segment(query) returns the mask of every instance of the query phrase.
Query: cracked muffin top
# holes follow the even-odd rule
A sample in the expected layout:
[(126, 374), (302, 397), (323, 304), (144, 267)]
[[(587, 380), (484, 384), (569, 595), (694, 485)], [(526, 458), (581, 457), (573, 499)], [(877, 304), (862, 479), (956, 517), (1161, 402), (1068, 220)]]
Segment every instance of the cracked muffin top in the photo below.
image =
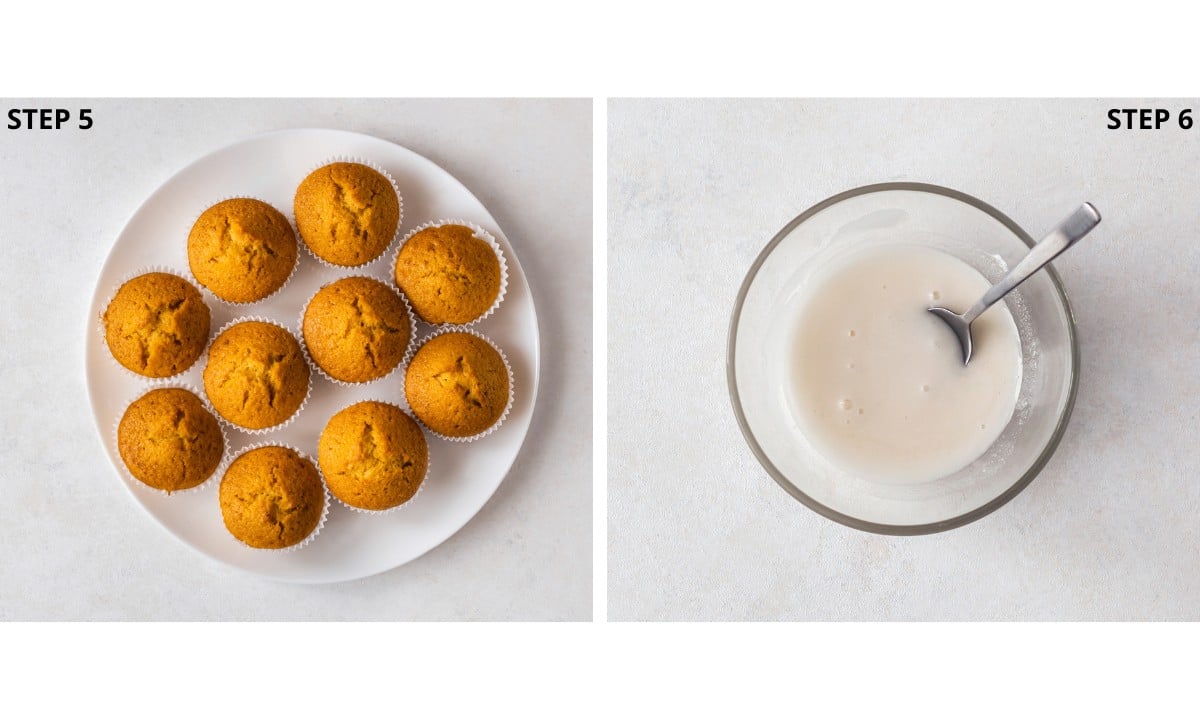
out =
[(431, 338), (417, 350), (408, 366), (405, 383), (405, 394), (411, 408), (418, 418), (433, 431), (449, 437), (469, 437), (487, 430), (501, 418), (508, 404), (510, 391), (508, 373), (502, 357), (486, 340), (466, 332), (448, 332)]
[(266, 446), (247, 451), (233, 461), (222, 478), (219, 490), (219, 503), (225, 526), (234, 537), (253, 547), (267, 549), (281, 549), (301, 542), (316, 530), (324, 510), (325, 498), (321, 479), (313, 463), (290, 448), (278, 446)]
[(394, 269), (395, 282), (409, 299), (417, 315), (426, 322), (434, 324), (448, 323), (457, 324), (469, 323), (483, 315), (495, 302), (501, 289), (501, 271), (498, 257), (492, 245), (476, 236), (471, 228), (454, 223), (424, 229), (409, 237), (399, 251)]
[(428, 451), (424, 433), (414, 420), (396, 406), (376, 401), (364, 401), (339, 411), (328, 422), (319, 439), (318, 460), (321, 471), (332, 494), (348, 505), (365, 510), (380, 511), (398, 506), (412, 498), (424, 480), (428, 466)]
[(204, 388), (210, 402), (216, 411), (229, 422), (247, 429), (261, 429), (278, 425), (292, 416), (304, 402), (309, 388), (310, 371), (297, 340), (289, 331), (272, 323), (250, 320), (231, 325), (213, 341), (203, 376)]
[(296, 265), (298, 249), (294, 231), (283, 214), (267, 203), (250, 198), (237, 198), (223, 201), (207, 209), (197, 220), (190, 231), (187, 244), (189, 266), (194, 277), (217, 297), (232, 303), (250, 303), (266, 298), (286, 283)]
[(216, 470), (224, 453), (224, 439), (216, 419), (203, 405), (199, 398), (188, 390), (177, 388), (160, 388), (146, 393), (128, 406), (119, 423), (117, 433), (118, 450), (123, 462), (133, 477), (150, 487), (170, 493), (195, 487), (207, 480)]
[(302, 335), (312, 360), (323, 370), (337, 380), (353, 383), (370, 381), (386, 375), (402, 362), (412, 334), (412, 325), (407, 308), (399, 294), (381, 282), (367, 277), (347, 277), (325, 286), (318, 291), (305, 309), (302, 322)]
[(182, 278), (169, 273), (153, 272), (129, 280), (120, 287), (103, 314), (106, 342), (113, 356), (121, 365), (135, 373), (148, 377), (161, 378), (172, 376), (187, 370), (201, 355), (207, 343), (210, 327), (210, 312), (197, 288)]
[(294, 213), (301, 238), (316, 256), (336, 266), (358, 266), (378, 258), (392, 241), (399, 226), (401, 215), (400, 200), (393, 185), (384, 175), (365, 165), (347, 162), (336, 162), (317, 169), (307, 176), (298, 187), (294, 199)]

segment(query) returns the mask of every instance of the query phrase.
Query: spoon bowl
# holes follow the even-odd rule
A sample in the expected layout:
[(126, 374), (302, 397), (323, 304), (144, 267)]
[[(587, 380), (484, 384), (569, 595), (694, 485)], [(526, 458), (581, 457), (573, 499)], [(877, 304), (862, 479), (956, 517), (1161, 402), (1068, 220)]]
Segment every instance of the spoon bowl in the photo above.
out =
[(963, 316), (943, 307), (928, 307), (928, 311), (943, 320), (956, 336), (961, 348), (964, 366), (968, 364), (971, 358), (973, 348), (971, 332), (971, 323)]

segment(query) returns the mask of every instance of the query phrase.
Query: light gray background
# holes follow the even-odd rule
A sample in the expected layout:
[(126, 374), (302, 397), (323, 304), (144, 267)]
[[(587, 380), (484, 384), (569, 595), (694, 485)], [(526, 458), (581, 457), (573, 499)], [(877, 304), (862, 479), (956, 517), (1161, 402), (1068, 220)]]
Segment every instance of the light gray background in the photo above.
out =
[[(587, 620), (591, 618), (591, 501), (592, 273), (591, 102), (586, 100), (386, 101), (382, 100), (140, 101), (3, 101), (5, 126), (8, 107), (92, 107), (95, 126), (89, 131), (0, 130), (0, 374), (0, 619), (472, 619)], [(297, 586), (259, 579), (219, 564), (176, 541), (127, 495), (105, 455), (88, 406), (83, 365), (87, 310), (100, 268), (124, 222), (158, 185), (201, 155), (260, 132), (294, 127), (327, 127), (371, 134), (400, 144), (431, 159), (465, 184), (488, 208), (513, 245), (528, 277), (538, 311), (543, 357), (540, 392), (526, 443), (507, 478), (479, 514), (447, 542), (412, 563), (369, 579), (328, 586)]]
[[(1196, 107), (1197, 101), (734, 101), (612, 101), (609, 105), (608, 595), (610, 619), (1061, 619), (1200, 619), (1200, 166), (1200, 130), (1107, 131), (1108, 107)], [(1037, 238), (1085, 199), (1096, 204), (1105, 219), (1095, 233), (1055, 263), (1076, 312), (1082, 359), (1078, 403), (1058, 451), (1031, 485), (1007, 506), (973, 524), (939, 535), (911, 538), (877, 536), (845, 528), (806, 509), (771, 481), (744, 443), (729, 404), (725, 368), (728, 321), (743, 276), (765, 243), (798, 213), (832, 194), (861, 185), (903, 179), (953, 187), (993, 204)]]

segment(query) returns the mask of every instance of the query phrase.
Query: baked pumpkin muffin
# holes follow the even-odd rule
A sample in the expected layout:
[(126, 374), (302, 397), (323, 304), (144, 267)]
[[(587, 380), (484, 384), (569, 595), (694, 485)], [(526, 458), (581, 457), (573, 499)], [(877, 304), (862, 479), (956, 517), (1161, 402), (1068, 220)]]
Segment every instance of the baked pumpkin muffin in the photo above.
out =
[(227, 328), (213, 341), (203, 376), (205, 390), (211, 404), (222, 417), (238, 426), (252, 430), (268, 428), (284, 422), (300, 408), (307, 396), (310, 379), (310, 371), (297, 340), (289, 331), (273, 323), (251, 320), (237, 323)]
[(325, 495), (320, 475), (311, 461), (290, 448), (278, 446), (264, 446), (247, 451), (237, 457), (225, 471), (219, 490), (219, 503), (225, 526), (234, 537), (255, 548), (280, 549), (296, 545), (307, 538), (317, 529), (325, 509)]
[(205, 210), (193, 225), (188, 238), (188, 256), (191, 272), (197, 280), (219, 298), (232, 303), (249, 303), (264, 299), (278, 290), (286, 283), (296, 265), (298, 250), (295, 233), (284, 215), (267, 203), (251, 198), (238, 198), (223, 201)]
[(321, 167), (309, 174), (298, 187), (294, 199), (294, 213), (301, 238), (317, 257), (337, 266), (358, 266), (378, 258), (393, 240), (401, 219), (401, 204), (395, 189), (387, 177), (362, 163), (336, 162)]
[(501, 289), (501, 269), (498, 257), (492, 245), (476, 236), (471, 227), (455, 224), (446, 224), (422, 229), (408, 238), (399, 250), (394, 268), (394, 278), (397, 285), (407, 296), (417, 315), (426, 322), (434, 324), (449, 323), (456, 324), (469, 323), (486, 313), (496, 301)]
[(113, 356), (121, 365), (137, 374), (154, 378), (170, 377), (186, 370), (198, 359), (207, 344), (211, 317), (198, 289), (181, 277), (166, 272), (151, 272), (134, 278), (124, 283), (109, 303), (102, 316), (107, 344)]
[(467, 332), (448, 332), (431, 338), (418, 349), (409, 364), (406, 375), (405, 388), (406, 398), (417, 417), (430, 429), (447, 437), (462, 438), (482, 433), (499, 421), (508, 405), (510, 392), (508, 372), (502, 356), (488, 341)]
[(168, 492), (190, 489), (201, 484), (215, 472), (225, 451), (225, 441), (217, 420), (204, 406), (200, 399), (189, 390), (178, 388), (158, 388), (145, 393), (126, 408), (117, 428), (117, 445), (122, 460), (133, 477), (152, 488)]
[(328, 422), (319, 439), (318, 461), (327, 485), (333, 495), (351, 507), (374, 511), (386, 510), (403, 504), (414, 496), (424, 480), (428, 466), (428, 450), (423, 431), (415, 421), (396, 406), (376, 401), (365, 401), (350, 406), (336, 413)]
[(401, 296), (382, 282), (367, 277), (347, 277), (325, 286), (316, 293), (304, 311), (301, 326), (303, 338), (313, 361), (334, 379), (351, 383), (365, 382), (385, 376), (402, 362), (412, 335), (412, 320)]

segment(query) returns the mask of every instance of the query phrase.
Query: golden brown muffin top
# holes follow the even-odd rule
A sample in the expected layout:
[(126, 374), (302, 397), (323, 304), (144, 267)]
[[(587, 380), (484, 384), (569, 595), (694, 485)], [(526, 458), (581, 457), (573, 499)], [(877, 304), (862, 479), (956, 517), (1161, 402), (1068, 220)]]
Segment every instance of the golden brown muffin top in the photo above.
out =
[(199, 398), (188, 390), (177, 388), (160, 388), (148, 392), (129, 405), (119, 422), (117, 437), (119, 454), (132, 476), (151, 487), (170, 492), (196, 487), (209, 478), (216, 470), (225, 451), (224, 439), (217, 420), (203, 405)]
[(250, 198), (238, 198), (223, 201), (205, 210), (193, 225), (188, 238), (188, 252), (189, 266), (196, 279), (218, 297), (229, 302), (246, 303), (258, 301), (272, 294), (286, 283), (296, 265), (298, 249), (294, 231), (283, 214), (267, 203)]
[(203, 376), (204, 386), (210, 402), (220, 415), (234, 424), (251, 429), (262, 429), (282, 423), (297, 411), (307, 396), (310, 378), (309, 368), (295, 337), (285, 329), (271, 323), (259, 321), (242, 321), (228, 328), (213, 341)]
[(225, 525), (232, 535), (252, 547), (274, 549), (289, 547), (303, 541), (317, 528), (324, 510), (325, 498), (321, 479), (313, 463), (290, 448), (278, 446), (265, 446), (245, 452), (233, 461), (224, 474), (219, 489), (219, 503)]
[(400, 202), (394, 187), (384, 175), (365, 165), (346, 162), (336, 162), (319, 168), (308, 175), (297, 188), (294, 200), (294, 213), (302, 239), (317, 256), (332, 264), (342, 266), (357, 266), (378, 258), (392, 241), (399, 225), (401, 215)]
[(412, 323), (401, 296), (386, 285), (374, 279), (362, 277), (347, 277), (325, 286), (318, 291), (305, 310), (302, 323), (302, 334), (312, 360), (334, 379), (353, 383), (370, 381), (387, 375), (402, 361), (412, 334)]
[(319, 464), (331, 493), (348, 505), (367, 510), (385, 510), (402, 504), (415, 495), (425, 477), (428, 464), (428, 450), (423, 431), (412, 418), (393, 405), (374, 401), (364, 401), (343, 409), (329, 420), (319, 439)]
[(114, 358), (123, 366), (140, 375), (157, 378), (169, 377), (187, 370), (201, 355), (207, 343), (210, 327), (210, 312), (198, 290), (184, 279), (170, 273), (152, 272), (131, 279), (120, 287), (103, 314), (106, 342)]
[(463, 225), (450, 224), (427, 228), (416, 233), (405, 242), (398, 254), (394, 272), (395, 281), (408, 297), (417, 315), (427, 323), (468, 323), (483, 315), (495, 302), (501, 287), (501, 269), (495, 250), (489, 243), (475, 236), (472, 229)]
[(430, 338), (414, 355), (407, 369), (405, 391), (410, 406), (419, 419), (434, 431), (450, 437), (467, 437), (483, 432), (500, 419), (508, 403), (510, 390), (507, 370), (501, 355), (485, 340), (465, 332), (449, 332)]

